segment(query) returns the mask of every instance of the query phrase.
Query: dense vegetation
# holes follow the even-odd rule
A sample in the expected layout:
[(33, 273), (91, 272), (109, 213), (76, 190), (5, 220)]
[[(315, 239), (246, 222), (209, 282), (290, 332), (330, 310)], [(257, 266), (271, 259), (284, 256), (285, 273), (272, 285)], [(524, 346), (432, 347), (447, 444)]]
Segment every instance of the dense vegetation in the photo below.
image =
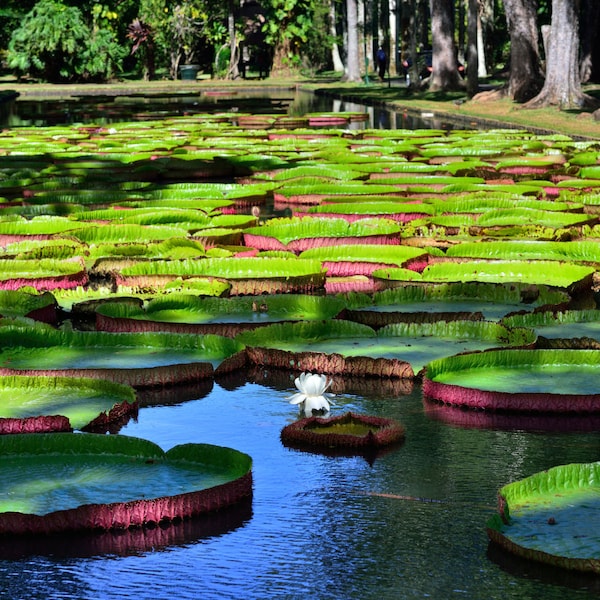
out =
[(507, 80), (501, 91), (517, 101), (571, 108), (593, 107), (593, 101), (581, 92), (581, 82), (598, 81), (600, 73), (600, 47), (595, 36), (600, 20), (600, 6), (593, 0), (375, 0), (247, 0), (235, 1), (183, 0), (6, 0), (0, 10), (0, 55), (4, 71), (49, 82), (110, 81), (117, 77), (178, 78), (181, 65), (197, 64), (204, 73), (231, 80), (252, 73), (259, 76), (334, 71), (352, 82), (374, 71), (377, 49), (381, 44), (387, 55), (387, 73), (404, 76), (416, 87), (426, 80), (432, 89), (447, 90), (465, 86), (470, 96), (477, 94), (479, 78), (502, 73)]

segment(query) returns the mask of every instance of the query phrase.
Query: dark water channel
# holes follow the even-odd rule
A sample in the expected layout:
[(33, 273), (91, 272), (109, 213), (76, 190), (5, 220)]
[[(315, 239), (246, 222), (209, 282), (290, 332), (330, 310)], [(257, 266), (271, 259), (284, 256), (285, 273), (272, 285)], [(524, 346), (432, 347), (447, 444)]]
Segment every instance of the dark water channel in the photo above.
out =
[[(158, 95), (143, 97), (138, 95), (120, 96), (85, 96), (61, 99), (18, 99), (0, 113), (0, 126), (17, 127), (34, 127), (75, 124), (93, 124), (104, 125), (121, 121), (166, 118), (208, 112), (250, 112), (256, 114), (276, 114), (303, 115), (307, 113), (355, 111), (367, 113), (368, 119), (363, 122), (351, 123), (352, 128), (398, 129), (437, 128), (451, 129), (460, 125), (438, 118), (430, 113), (420, 114), (409, 114), (318, 96), (306, 91), (291, 89), (282, 89), (267, 93), (263, 90), (233, 90), (225, 93), (206, 91), (198, 94)], [(460, 124), (461, 128), (472, 128), (473, 124)]]
[[(312, 598), (322, 600), (450, 599), (579, 600), (600, 597), (600, 580), (518, 561), (489, 547), (485, 530), (486, 519), (495, 511), (496, 492), (502, 485), (559, 464), (597, 461), (600, 453), (599, 422), (591, 419), (498, 418), (485, 421), (483, 413), (447, 412), (423, 399), (420, 387), (355, 385), (336, 395), (333, 416), (347, 410), (398, 419), (407, 430), (404, 444), (380, 456), (327, 456), (288, 449), (280, 443), (280, 430), (297, 417), (297, 409), (285, 399), (294, 391), (292, 373), (238, 372), (237, 378), (143, 395), (139, 416), (123, 427), (119, 433), (152, 440), (166, 450), (181, 443), (200, 442), (233, 447), (253, 457), (254, 493), (252, 504), (167, 528), (41, 540), (3, 540), (0, 544), (0, 598), (15, 600), (96, 599), (179, 600), (247, 600)], [(397, 128), (403, 117), (393, 115)]]

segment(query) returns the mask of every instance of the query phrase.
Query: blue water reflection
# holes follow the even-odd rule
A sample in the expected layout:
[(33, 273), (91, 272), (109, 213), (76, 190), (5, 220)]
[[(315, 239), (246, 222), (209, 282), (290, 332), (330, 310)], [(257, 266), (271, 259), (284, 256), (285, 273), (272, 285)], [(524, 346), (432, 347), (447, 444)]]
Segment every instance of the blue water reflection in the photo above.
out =
[[(188, 388), (180, 401), (142, 407), (137, 420), (127, 424), (119, 433), (150, 439), (166, 449), (184, 442), (203, 442), (231, 446), (253, 457), (254, 495), (250, 511), (210, 530), (192, 530), (164, 545), (104, 546), (82, 555), (65, 539), (65, 547), (18, 558), (0, 561), (1, 598), (67, 598), (208, 599), (321, 598), (334, 599), (501, 598), (506, 599), (587, 598), (598, 597), (594, 581), (562, 575), (517, 563), (521, 572), (514, 574), (508, 558), (489, 557), (485, 522), (495, 509), (496, 490), (503, 484), (557, 464), (597, 460), (600, 442), (596, 433), (529, 432), (522, 429), (461, 428), (432, 417), (425, 411), (419, 385), (406, 396), (378, 392), (374, 385), (370, 394), (339, 393), (334, 414), (351, 410), (398, 419), (406, 427), (406, 441), (401, 447), (370, 462), (362, 457), (330, 457), (287, 449), (279, 441), (280, 430), (297, 417), (296, 408), (285, 401), (294, 388), (282, 378), (270, 384), (267, 377), (263, 382), (224, 387), (218, 383), (192, 400)], [(14, 542), (6, 539), (4, 551)]]

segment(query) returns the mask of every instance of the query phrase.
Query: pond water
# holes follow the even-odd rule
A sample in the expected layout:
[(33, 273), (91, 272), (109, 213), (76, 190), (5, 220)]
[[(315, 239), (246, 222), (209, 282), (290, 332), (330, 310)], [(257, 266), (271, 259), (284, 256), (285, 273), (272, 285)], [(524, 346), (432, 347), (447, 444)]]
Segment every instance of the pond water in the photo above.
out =
[(407, 430), (404, 444), (379, 456), (330, 456), (288, 449), (280, 442), (280, 430), (297, 417), (297, 408), (286, 401), (294, 389), (290, 374), (261, 372), (235, 375), (239, 380), (204, 382), (200, 388), (176, 388), (145, 396), (138, 417), (123, 427), (119, 433), (152, 440), (165, 449), (190, 441), (230, 446), (253, 457), (254, 491), (252, 504), (169, 528), (128, 534), (107, 534), (18, 543), (11, 539), (0, 546), (0, 597), (38, 599), (256, 599), (273, 598), (374, 599), (465, 598), (478, 599), (579, 599), (600, 597), (600, 581), (518, 561), (489, 548), (485, 528), (486, 519), (495, 511), (496, 492), (502, 485), (558, 464), (596, 461), (600, 449), (599, 422), (593, 419), (503, 419), (493, 428), (459, 423), (462, 412), (445, 414), (438, 405), (423, 402), (420, 386), (402, 391), (370, 385), (369, 394), (343, 391), (336, 396), (333, 416), (350, 410), (399, 420)]
[[(282, 89), (267, 93), (263, 90), (235, 90), (221, 93), (206, 91), (195, 94), (158, 94), (146, 97), (140, 95), (118, 96), (95, 96), (89, 95), (71, 98), (28, 98), (18, 99), (5, 108), (5, 112), (0, 114), (0, 127), (32, 127), (92, 123), (101, 125), (130, 120), (146, 120), (202, 113), (227, 112), (246, 112), (268, 114), (304, 115), (308, 113), (353, 111), (367, 113), (367, 121), (351, 123), (351, 128), (402, 129), (449, 129), (456, 128), (458, 124), (441, 119), (430, 113), (416, 115), (405, 112), (390, 111), (381, 107), (370, 107), (352, 102), (338, 100), (316, 95), (306, 91), (293, 89)], [(473, 128), (473, 124), (463, 124), (459, 128)]]
[[(600, 597), (600, 580), (520, 561), (489, 546), (484, 524), (496, 509), (496, 491), (505, 484), (559, 464), (597, 461), (600, 449), (600, 417), (513, 417), (446, 409), (424, 400), (420, 385), (370, 381), (349, 382), (336, 394), (333, 416), (349, 411), (396, 419), (407, 429), (404, 444), (378, 456), (331, 456), (288, 449), (280, 442), (280, 431), (299, 416), (287, 399), (295, 390), (291, 372), (242, 371), (229, 378), (142, 394), (139, 415), (120, 429), (119, 433), (151, 440), (166, 450), (181, 443), (198, 442), (228, 446), (249, 454), (253, 458), (254, 492), (252, 503), (168, 527), (117, 533), (37, 539), (12, 539), (0, 541), (0, 598), (39, 600), (75, 599), (198, 600), (248, 600), (317, 598), (321, 600), (449, 599), (580, 600)], [(17, 102), (10, 126), (122, 121), (130, 108), (108, 111), (126, 100), (99, 103), (81, 99), (50, 109), (36, 102)], [(356, 109), (355, 105), (319, 98), (307, 98), (295, 92), (271, 97), (268, 110), (309, 112)], [(413, 121), (406, 115), (362, 107), (370, 116), (364, 127), (403, 128), (447, 126), (433, 120)], [(148, 111), (135, 113), (141, 118), (200, 110), (190, 98), (172, 103), (147, 100)], [(247, 106), (239, 95), (226, 101), (221, 96), (208, 100), (220, 109)]]

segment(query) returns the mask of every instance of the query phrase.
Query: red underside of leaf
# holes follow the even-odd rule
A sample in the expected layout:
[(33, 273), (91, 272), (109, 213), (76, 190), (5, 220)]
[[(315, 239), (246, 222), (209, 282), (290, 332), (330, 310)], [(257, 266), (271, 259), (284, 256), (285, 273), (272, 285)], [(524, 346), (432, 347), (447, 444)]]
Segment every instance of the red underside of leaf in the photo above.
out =
[(344, 357), (339, 354), (327, 354), (315, 352), (291, 352), (277, 349), (265, 348), (247, 348), (248, 357), (254, 364), (273, 368), (290, 369), (319, 373), (352, 375), (372, 377), (408, 378), (412, 379), (415, 375), (411, 365), (406, 362), (395, 359), (374, 358), (366, 357)]
[[(352, 448), (356, 449), (369, 448), (377, 448), (397, 443), (403, 439), (405, 435), (404, 428), (398, 423), (390, 419), (381, 418), (350, 413), (341, 416), (328, 418), (312, 417), (302, 419), (285, 427), (281, 433), (281, 439), (284, 444), (299, 445), (305, 445), (311, 447), (342, 448)], [(357, 435), (335, 432), (332, 426), (345, 424), (354, 422), (370, 427), (370, 431), (363, 435)], [(332, 428), (330, 433), (324, 433), (328, 428)], [(314, 431), (321, 430), (320, 434)]]
[(252, 496), (252, 473), (250, 472), (236, 480), (213, 488), (173, 496), (119, 503), (83, 505), (74, 509), (58, 511), (42, 516), (12, 512), (0, 513), (0, 535), (14, 535), (51, 534), (61, 532), (81, 530), (100, 530), (123, 529), (194, 517), (230, 506)]
[(448, 404), (476, 409), (498, 411), (557, 413), (583, 413), (600, 412), (600, 394), (589, 395), (573, 394), (527, 393), (515, 393), (481, 390), (454, 385), (443, 384), (424, 377), (423, 382), (423, 394), (428, 397)]

